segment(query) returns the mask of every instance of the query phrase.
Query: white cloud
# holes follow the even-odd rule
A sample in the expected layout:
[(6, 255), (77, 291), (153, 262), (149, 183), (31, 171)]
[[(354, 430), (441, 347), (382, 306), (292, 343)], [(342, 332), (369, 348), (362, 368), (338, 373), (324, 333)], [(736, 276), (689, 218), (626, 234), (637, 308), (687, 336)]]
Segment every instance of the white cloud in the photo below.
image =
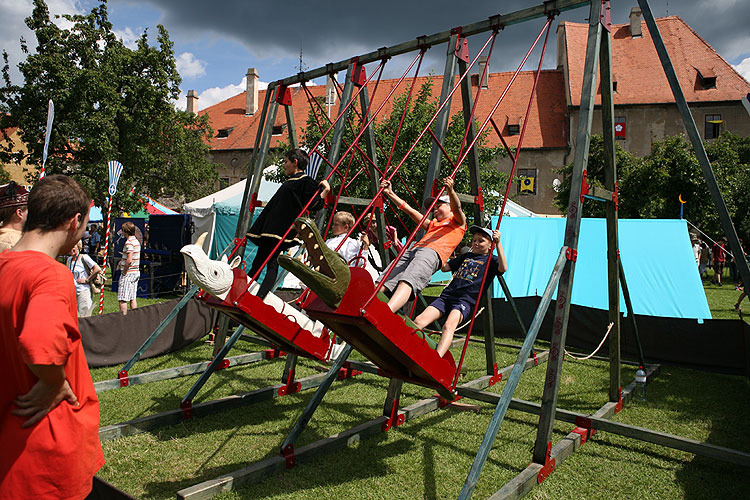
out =
[(176, 60), (177, 70), (183, 78), (193, 78), (205, 75), (206, 71), (206, 62), (196, 58), (191, 52), (184, 52), (178, 56)]
[(750, 57), (744, 59), (738, 64), (733, 66), (736, 71), (746, 80), (750, 83)]
[(141, 28), (139, 28), (135, 31), (130, 28), (131, 27), (127, 27), (123, 30), (113, 29), (113, 32), (117, 38), (119, 38), (122, 42), (128, 49), (135, 50), (137, 47), (137, 42), (144, 30)]
[[(206, 89), (198, 94), (197, 112), (201, 110), (239, 94), (246, 90), (246, 77), (243, 77), (241, 81), (237, 84), (230, 84), (224, 87), (215, 87)], [(185, 110), (187, 105), (186, 91), (181, 91), (180, 96), (175, 103), (175, 107), (181, 110)], [(259, 90), (265, 90), (268, 86), (268, 82), (259, 82)]]

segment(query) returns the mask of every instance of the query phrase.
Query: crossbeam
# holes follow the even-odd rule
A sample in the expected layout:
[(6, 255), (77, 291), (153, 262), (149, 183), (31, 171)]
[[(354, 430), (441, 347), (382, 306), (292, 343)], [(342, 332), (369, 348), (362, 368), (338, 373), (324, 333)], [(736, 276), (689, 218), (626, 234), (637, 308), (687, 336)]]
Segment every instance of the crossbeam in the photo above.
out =
[[(539, 5), (503, 15), (499, 14), (492, 16), (485, 20), (462, 26), (461, 31), (462, 36), (466, 37), (493, 30), (502, 30), (507, 26), (545, 17), (554, 12), (562, 12), (590, 4), (590, 0), (551, 0)], [(406, 53), (426, 47), (430, 47), (448, 42), (452, 34), (452, 29), (426, 36), (422, 36), (412, 40), (388, 47), (382, 48), (357, 56), (360, 64), (366, 64)], [(322, 77), (347, 69), (351, 58), (330, 64), (277, 81), (268, 86), (284, 85), (288, 86)]]

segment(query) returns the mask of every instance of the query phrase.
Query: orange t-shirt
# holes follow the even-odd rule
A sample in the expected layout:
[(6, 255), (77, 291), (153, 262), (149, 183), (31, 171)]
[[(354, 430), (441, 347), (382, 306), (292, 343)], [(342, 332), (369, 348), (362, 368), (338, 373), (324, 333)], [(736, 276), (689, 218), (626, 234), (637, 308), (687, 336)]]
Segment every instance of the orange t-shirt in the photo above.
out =
[[(2, 448), (0, 455), (0, 499), (84, 499), (91, 490), (93, 476), (105, 462), (99, 438), (99, 403), (87, 365), (78, 327), (76, 300), (71, 273), (66, 267), (43, 253), (34, 251), (0, 253), (0, 381), (0, 441)], [(34, 426), (22, 430), (21, 425), (28, 417), (12, 416), (13, 400), (30, 390), (38, 380), (26, 364), (63, 365), (67, 379), (80, 404), (75, 407), (63, 401)]]
[(458, 225), (453, 214), (447, 218), (442, 220), (432, 219), (425, 235), (415, 246), (415, 248), (424, 247), (434, 249), (439, 255), (441, 260), (441, 264), (444, 265), (450, 257), (451, 254), (461, 241), (467, 228), (466, 224)]

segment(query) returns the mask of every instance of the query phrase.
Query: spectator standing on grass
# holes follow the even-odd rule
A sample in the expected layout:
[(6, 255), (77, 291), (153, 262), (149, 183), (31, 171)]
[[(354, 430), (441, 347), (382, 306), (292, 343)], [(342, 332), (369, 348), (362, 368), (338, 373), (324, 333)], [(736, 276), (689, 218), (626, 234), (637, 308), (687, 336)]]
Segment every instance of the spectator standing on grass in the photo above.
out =
[(128, 221), (122, 225), (121, 230), (127, 238), (123, 250), (122, 257), (119, 264), (121, 274), (118, 287), (118, 298), (120, 310), (123, 315), (127, 315), (128, 305), (133, 309), (137, 308), (137, 291), (140, 274), (139, 270), (141, 245), (135, 235), (136, 231), (135, 225), (132, 222)]
[(8, 184), (0, 187), (0, 230), (0, 253), (12, 247), (21, 238), (23, 226), (25, 222), (27, 214), (27, 202), (29, 194), (27, 190), (22, 186), (18, 186), (14, 181)]
[(91, 257), (83, 252), (83, 245), (80, 240), (71, 250), (71, 254), (67, 259), (66, 265), (71, 271), (73, 275), (75, 285), (78, 317), (86, 317), (91, 315), (92, 306), (91, 283), (102, 270), (99, 265), (95, 263)]
[(726, 246), (727, 238), (723, 237), (722, 239), (715, 243), (712, 249), (712, 256), (713, 266), (715, 273), (715, 280), (718, 285), (722, 287), (722, 275), (726, 259)]
[(29, 196), (27, 218), (22, 237), (12, 249), (0, 255), (0, 356), (0, 441), (2, 445), (0, 456), (0, 497), (4, 499), (83, 499), (91, 492), (93, 476), (105, 464), (99, 437), (99, 404), (82, 346), (76, 313), (76, 303), (69, 270), (54, 259), (69, 252), (85, 231), (90, 203), (89, 196), (77, 182), (63, 175), (50, 175), (36, 183)]

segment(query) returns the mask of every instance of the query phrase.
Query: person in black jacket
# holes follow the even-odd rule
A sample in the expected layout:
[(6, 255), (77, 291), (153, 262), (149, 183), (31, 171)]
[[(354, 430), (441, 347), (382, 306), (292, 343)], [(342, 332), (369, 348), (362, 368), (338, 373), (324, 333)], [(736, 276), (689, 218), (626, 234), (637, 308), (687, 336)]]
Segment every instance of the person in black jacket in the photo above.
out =
[(308, 208), (309, 212), (316, 211), (324, 205), (324, 201), (330, 190), (330, 184), (325, 180), (318, 183), (304, 172), (308, 162), (308, 156), (302, 149), (292, 149), (286, 153), (283, 168), (288, 178), (277, 191), (266, 205), (258, 218), (247, 233), (247, 239), (256, 244), (258, 249), (248, 274), (251, 278), (259, 271), (267, 258), (271, 256), (266, 267), (266, 273), (257, 295), (263, 299), (274, 285), (278, 274), (277, 256), (283, 251), (301, 243), (296, 238), (296, 232), (293, 228), (275, 252), (273, 250), (310, 200), (315, 198)]

